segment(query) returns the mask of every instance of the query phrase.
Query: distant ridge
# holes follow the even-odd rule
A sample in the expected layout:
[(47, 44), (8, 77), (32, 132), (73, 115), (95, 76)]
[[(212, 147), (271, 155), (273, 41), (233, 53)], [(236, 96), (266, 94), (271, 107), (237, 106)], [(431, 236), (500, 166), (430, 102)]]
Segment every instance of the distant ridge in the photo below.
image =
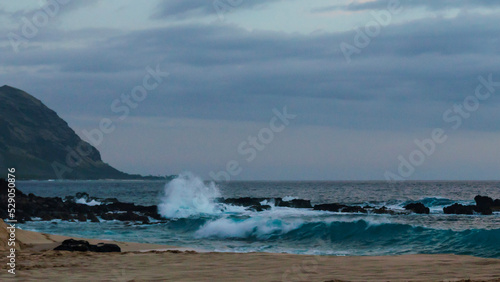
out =
[[(0, 88), (0, 175), (6, 175), (8, 167), (14, 167), (16, 171), (16, 177), (22, 179), (142, 179), (141, 175), (131, 175), (120, 171), (103, 162), (99, 151), (94, 147), (80, 138), (57, 113), (47, 107), (39, 100), (19, 89), (5, 85)], [(79, 162), (73, 162), (72, 158), (67, 156), (78, 149), (86, 153), (77, 155)], [(160, 177), (147, 177), (151, 179)]]

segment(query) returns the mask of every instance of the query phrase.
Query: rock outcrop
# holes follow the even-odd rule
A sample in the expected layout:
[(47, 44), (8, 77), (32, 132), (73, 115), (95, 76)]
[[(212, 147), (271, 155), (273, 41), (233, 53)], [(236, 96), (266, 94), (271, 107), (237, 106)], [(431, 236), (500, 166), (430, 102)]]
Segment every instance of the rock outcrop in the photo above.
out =
[(57, 113), (47, 107), (39, 100), (19, 89), (4, 85), (0, 89), (0, 171), (7, 171), (8, 167), (16, 168), (16, 178), (21, 179), (137, 179), (144, 178), (139, 175), (131, 175), (120, 171), (103, 162), (99, 151), (93, 146), (80, 138)]
[(443, 208), (443, 212), (446, 214), (459, 214), (472, 215), (474, 212), (474, 206), (470, 205), (463, 205), (456, 203), (452, 205), (447, 207), (445, 207)]
[(423, 204), (421, 203), (410, 203), (403, 207), (407, 210), (410, 210), (418, 214), (428, 214), (430, 213), (430, 209)]
[[(33, 194), (26, 195), (17, 188), (16, 195), (16, 220), (21, 223), (32, 220), (36, 217), (42, 220), (51, 220), (55, 219), (84, 221), (89, 220), (92, 222), (99, 222), (98, 216), (106, 220), (134, 221), (145, 223), (149, 223), (149, 218), (162, 219), (157, 210), (157, 206), (144, 206), (131, 203), (114, 202), (109, 204), (104, 204), (92, 206), (78, 203), (68, 200), (64, 201), (59, 197), (40, 197)], [(0, 179), (0, 202), (7, 203), (7, 183), (4, 179)], [(7, 218), (7, 205), (0, 205), (0, 218)]]
[(492, 198), (485, 196), (477, 195), (474, 199), (477, 205), (469, 205), (467, 206), (456, 203), (450, 206), (444, 208), (443, 210), (445, 214), (466, 214), (471, 215), (475, 213), (473, 212), (479, 213), (483, 215), (491, 215), (495, 211), (500, 211), (500, 199), (493, 200)]
[(59, 251), (71, 251), (88, 252), (86, 251), (95, 252), (121, 252), (121, 249), (117, 244), (99, 243), (96, 245), (91, 245), (88, 241), (82, 240), (68, 239), (63, 241), (61, 245), (53, 249)]
[(218, 202), (231, 205), (248, 207), (248, 209), (256, 211), (260, 211), (265, 210), (270, 208), (270, 205), (266, 204), (261, 204), (264, 202), (273, 203), (274, 206), (280, 207), (303, 208), (312, 208), (310, 200), (297, 199), (293, 199), (289, 201), (285, 201), (281, 198), (262, 198), (244, 197), (239, 198), (220, 198), (216, 199)]

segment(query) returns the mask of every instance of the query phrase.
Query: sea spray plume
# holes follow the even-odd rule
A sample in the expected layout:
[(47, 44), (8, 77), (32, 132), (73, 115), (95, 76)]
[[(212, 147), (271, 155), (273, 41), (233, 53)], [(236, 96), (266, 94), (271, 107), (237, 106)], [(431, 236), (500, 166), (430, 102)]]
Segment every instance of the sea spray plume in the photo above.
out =
[(193, 215), (202, 214), (212, 214), (220, 212), (221, 206), (214, 202), (215, 198), (220, 196), (220, 194), (215, 184), (212, 182), (207, 185), (200, 178), (195, 176), (191, 173), (183, 173), (178, 176), (179, 177), (169, 182), (165, 185), (164, 195), (161, 200), (161, 202), (158, 206), (158, 213), (164, 217), (169, 218), (185, 218)]

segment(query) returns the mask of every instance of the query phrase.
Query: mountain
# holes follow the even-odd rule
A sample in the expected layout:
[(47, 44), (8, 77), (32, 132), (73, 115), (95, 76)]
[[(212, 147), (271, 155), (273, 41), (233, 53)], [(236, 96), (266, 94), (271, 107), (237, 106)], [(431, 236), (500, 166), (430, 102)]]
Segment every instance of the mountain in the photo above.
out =
[(39, 100), (24, 91), (5, 85), (0, 88), (0, 175), (6, 175), (8, 168), (12, 167), (16, 169), (15, 175), (19, 179), (134, 179), (143, 178), (139, 175), (131, 175), (120, 171), (103, 162), (99, 151), (94, 147), (80, 138), (57, 113), (47, 107)]

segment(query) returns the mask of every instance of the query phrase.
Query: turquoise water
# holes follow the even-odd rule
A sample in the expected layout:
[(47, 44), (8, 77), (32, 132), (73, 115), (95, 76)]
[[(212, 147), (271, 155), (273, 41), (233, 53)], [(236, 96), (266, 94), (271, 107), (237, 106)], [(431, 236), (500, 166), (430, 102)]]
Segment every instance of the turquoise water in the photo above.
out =
[[(441, 208), (454, 203), (473, 204), (473, 197), (478, 194), (500, 199), (500, 182), (402, 182), (398, 183), (376, 182), (233, 182), (214, 184), (204, 182), (189, 174), (167, 184), (161, 181), (23, 181), (18, 183), (18, 188), (25, 193), (33, 193), (40, 196), (72, 196), (79, 192), (86, 192), (92, 196), (100, 198), (116, 197), (121, 201), (145, 205), (157, 205), (165, 220), (146, 225), (105, 220), (100, 223), (55, 221), (49, 222), (35, 221), (20, 225), (25, 229), (63, 235), (185, 246), (214, 251), (243, 252), (278, 252), (331, 255), (374, 255), (450, 253), (500, 258), (500, 213), (488, 216), (476, 215), (444, 215)], [(273, 206), (270, 210), (259, 212), (248, 211), (244, 208), (220, 204), (213, 200), (217, 197), (281, 197), (306, 199), (311, 200), (313, 204), (334, 202), (352, 205), (386, 206), (394, 210), (402, 210), (404, 205), (419, 200), (432, 210), (429, 215), (406, 214), (396, 215), (356, 214), (335, 213)]]

